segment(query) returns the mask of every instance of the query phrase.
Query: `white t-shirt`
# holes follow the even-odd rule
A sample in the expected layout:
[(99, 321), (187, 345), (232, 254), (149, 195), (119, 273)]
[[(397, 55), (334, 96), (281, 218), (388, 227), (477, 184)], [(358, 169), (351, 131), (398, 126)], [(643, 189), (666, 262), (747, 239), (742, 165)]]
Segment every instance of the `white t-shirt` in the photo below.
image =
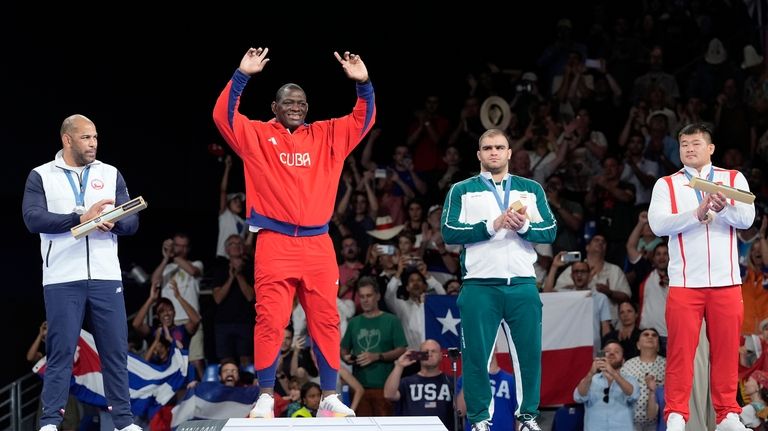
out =
[(200, 261), (190, 261), (191, 264), (200, 270), (200, 277), (194, 277), (182, 269), (175, 263), (171, 263), (166, 266), (163, 271), (163, 281), (162, 285), (161, 296), (167, 298), (173, 303), (175, 310), (175, 321), (187, 320), (189, 318), (186, 312), (174, 295), (169, 283), (172, 278), (176, 281), (180, 294), (196, 311), (200, 312), (199, 302), (200, 282), (203, 271), (203, 263)]

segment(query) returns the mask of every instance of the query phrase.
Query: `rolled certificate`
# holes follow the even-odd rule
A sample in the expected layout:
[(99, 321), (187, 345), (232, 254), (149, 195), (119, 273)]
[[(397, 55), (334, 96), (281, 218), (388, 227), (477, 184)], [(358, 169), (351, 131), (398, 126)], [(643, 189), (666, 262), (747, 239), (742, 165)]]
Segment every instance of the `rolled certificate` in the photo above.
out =
[(77, 240), (87, 235), (97, 228), (98, 224), (105, 222), (116, 222), (125, 217), (133, 214), (146, 208), (147, 204), (141, 196), (139, 196), (115, 208), (81, 224), (70, 229), (72, 234)]
[(725, 197), (748, 204), (752, 204), (755, 199), (755, 195), (750, 192), (716, 183), (703, 179), (697, 177), (693, 177), (688, 184), (694, 189), (709, 193), (714, 193), (721, 192)]

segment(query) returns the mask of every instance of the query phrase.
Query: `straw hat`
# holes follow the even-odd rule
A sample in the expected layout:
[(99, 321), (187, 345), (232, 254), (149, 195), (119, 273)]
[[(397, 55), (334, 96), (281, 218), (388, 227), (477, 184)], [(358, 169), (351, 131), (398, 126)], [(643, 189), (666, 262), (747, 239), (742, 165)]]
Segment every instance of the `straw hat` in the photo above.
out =
[(487, 129), (498, 129), (505, 130), (511, 121), (511, 109), (508, 103), (502, 98), (498, 96), (490, 96), (482, 103), (480, 111), (480, 119), (483, 126)]
[(717, 38), (713, 38), (709, 43), (709, 47), (705, 56), (705, 61), (710, 64), (717, 65), (723, 63), (727, 58), (727, 52), (721, 41)]
[(752, 45), (746, 45), (744, 48), (744, 60), (741, 66), (744, 69), (759, 65), (763, 63), (763, 56), (759, 55), (756, 50)]
[(374, 229), (366, 232), (375, 238), (382, 240), (387, 240), (391, 239), (400, 233), (405, 226), (406, 225), (394, 225), (391, 216), (376, 217), (376, 225)]

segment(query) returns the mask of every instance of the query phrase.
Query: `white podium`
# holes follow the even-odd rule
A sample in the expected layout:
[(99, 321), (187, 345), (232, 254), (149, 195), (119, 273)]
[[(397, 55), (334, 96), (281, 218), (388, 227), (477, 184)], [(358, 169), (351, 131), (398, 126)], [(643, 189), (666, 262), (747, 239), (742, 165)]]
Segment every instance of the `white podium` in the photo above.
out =
[(290, 418), (258, 419), (236, 418), (220, 420), (210, 420), (188, 421), (183, 423), (177, 427), (177, 431), (284, 431), (292, 430), (307, 431), (312, 430), (331, 431), (341, 429), (359, 431), (448, 431), (438, 417), (422, 416), (408, 416), (406, 417), (360, 417), (338, 418)]

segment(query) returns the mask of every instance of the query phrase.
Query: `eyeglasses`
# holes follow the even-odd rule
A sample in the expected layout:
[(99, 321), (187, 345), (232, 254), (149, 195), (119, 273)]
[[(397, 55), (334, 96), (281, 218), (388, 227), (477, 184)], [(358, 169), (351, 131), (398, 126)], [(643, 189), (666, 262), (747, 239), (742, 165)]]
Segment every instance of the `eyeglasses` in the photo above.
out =
[(608, 403), (609, 401), (609, 387), (605, 387), (603, 393), (604, 393), (603, 402)]

